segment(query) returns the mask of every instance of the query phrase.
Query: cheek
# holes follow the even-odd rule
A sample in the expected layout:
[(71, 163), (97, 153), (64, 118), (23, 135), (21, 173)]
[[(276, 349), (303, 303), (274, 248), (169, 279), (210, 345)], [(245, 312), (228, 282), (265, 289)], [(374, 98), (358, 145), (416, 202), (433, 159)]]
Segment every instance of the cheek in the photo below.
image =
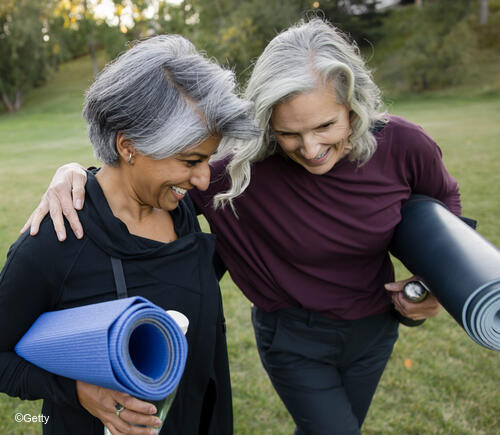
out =
[(298, 147), (296, 140), (289, 138), (279, 138), (281, 139), (277, 139), (278, 144), (284, 153), (288, 155), (293, 154), (297, 151)]

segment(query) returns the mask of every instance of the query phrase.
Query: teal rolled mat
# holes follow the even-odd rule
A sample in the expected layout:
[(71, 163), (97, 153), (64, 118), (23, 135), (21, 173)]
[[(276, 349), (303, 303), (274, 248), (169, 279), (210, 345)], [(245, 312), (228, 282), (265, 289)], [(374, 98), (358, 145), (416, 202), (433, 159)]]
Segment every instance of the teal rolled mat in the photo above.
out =
[(130, 394), (135, 397), (148, 400), (161, 400), (174, 391), (182, 376), (187, 356), (187, 343), (183, 333), (174, 320), (161, 308), (141, 297), (132, 297), (41, 314), (15, 347), (16, 353), (26, 360), (52, 373)]
[(391, 253), (398, 258), (412, 273), (421, 277), (442, 305), (463, 328), (471, 338), (479, 344), (491, 350), (500, 351), (500, 251), (493, 245), (437, 201), (424, 196), (414, 196), (402, 208), (402, 219), (395, 231), (391, 245)]

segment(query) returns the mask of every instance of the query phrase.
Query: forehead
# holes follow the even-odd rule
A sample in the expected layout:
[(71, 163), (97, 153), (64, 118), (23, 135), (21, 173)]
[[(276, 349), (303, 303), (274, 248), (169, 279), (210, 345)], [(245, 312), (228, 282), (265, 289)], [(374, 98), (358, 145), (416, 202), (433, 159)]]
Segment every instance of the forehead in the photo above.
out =
[(211, 136), (203, 141), (199, 144), (197, 146), (193, 147), (183, 150), (180, 154), (185, 155), (192, 155), (209, 156), (215, 152), (219, 144), (221, 137), (217, 136)]
[(333, 87), (321, 87), (294, 96), (274, 106), (271, 118), (272, 127), (277, 130), (286, 129), (313, 128), (336, 117), (341, 113), (346, 110), (344, 105), (338, 104), (335, 91)]

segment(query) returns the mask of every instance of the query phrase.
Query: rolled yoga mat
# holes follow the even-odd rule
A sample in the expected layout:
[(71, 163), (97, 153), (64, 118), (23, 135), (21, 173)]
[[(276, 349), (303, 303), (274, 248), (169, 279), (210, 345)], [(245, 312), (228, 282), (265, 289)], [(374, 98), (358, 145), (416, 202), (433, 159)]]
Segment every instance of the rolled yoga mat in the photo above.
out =
[(421, 277), (442, 305), (465, 330), (470, 337), (482, 346), (492, 350), (500, 351), (500, 251), (451, 212), (437, 200), (423, 196), (415, 196), (406, 202), (402, 209), (402, 219), (395, 231), (391, 246), (391, 253), (398, 258), (412, 273)]
[(16, 345), (15, 350), (18, 355), (30, 362), (48, 371), (59, 375), (127, 393), (137, 398), (149, 400), (161, 400), (171, 393), (180, 381), (185, 365), (187, 354), (187, 343), (183, 333), (174, 320), (161, 308), (141, 297), (133, 297), (46, 313), (40, 316)]

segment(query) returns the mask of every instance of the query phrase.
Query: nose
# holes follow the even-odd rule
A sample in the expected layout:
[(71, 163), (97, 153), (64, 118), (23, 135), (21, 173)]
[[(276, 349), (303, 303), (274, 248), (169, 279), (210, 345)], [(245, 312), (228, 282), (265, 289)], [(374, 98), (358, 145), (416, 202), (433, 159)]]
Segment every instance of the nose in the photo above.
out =
[(319, 153), (321, 146), (319, 142), (311, 135), (304, 135), (302, 138), (302, 145), (300, 150), (302, 155), (305, 159), (313, 159)]
[(208, 188), (210, 181), (210, 168), (208, 162), (209, 161), (205, 161), (200, 163), (195, 167), (193, 169), (190, 180), (191, 184), (200, 190), (204, 191)]

